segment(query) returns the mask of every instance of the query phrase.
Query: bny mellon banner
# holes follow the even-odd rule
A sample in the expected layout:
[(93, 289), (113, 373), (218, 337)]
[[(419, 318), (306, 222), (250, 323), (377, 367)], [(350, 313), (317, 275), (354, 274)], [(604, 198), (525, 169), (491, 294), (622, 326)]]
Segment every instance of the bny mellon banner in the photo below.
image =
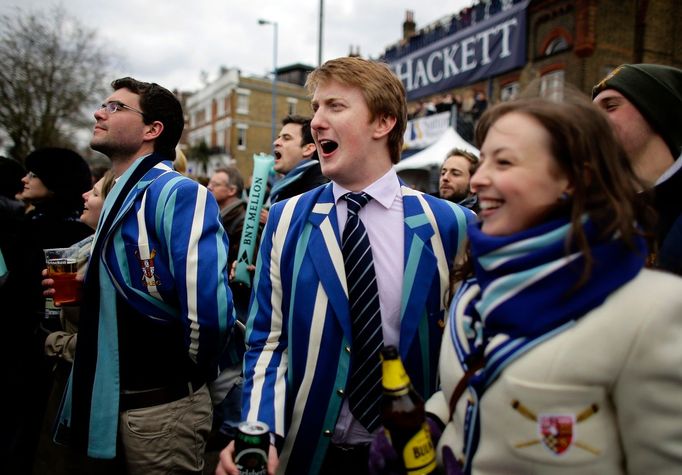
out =
[(451, 35), (399, 59), (390, 63), (390, 66), (406, 87), (408, 101), (477, 82), (523, 66), (526, 62), (526, 8), (529, 2), (525, 1), (513, 5), (510, 9), (496, 13), (483, 21), (460, 30)]

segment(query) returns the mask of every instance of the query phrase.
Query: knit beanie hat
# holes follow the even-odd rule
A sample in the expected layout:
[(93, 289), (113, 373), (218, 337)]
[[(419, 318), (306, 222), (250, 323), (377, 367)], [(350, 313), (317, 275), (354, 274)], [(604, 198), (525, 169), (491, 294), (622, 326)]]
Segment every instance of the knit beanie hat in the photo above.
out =
[(55, 199), (69, 205), (74, 204), (78, 207), (82, 204), (82, 194), (92, 188), (90, 170), (88, 165), (82, 157), (72, 150), (61, 148), (43, 148), (34, 151), (28, 155), (25, 161), (26, 168), (38, 176), (48, 190), (54, 193)]
[(667, 66), (651, 64), (624, 64), (615, 69), (593, 88), (592, 95), (593, 100), (600, 92), (606, 89), (613, 89), (619, 92), (629, 100), (645, 118), (656, 132), (664, 139), (675, 159), (682, 153), (682, 70)]

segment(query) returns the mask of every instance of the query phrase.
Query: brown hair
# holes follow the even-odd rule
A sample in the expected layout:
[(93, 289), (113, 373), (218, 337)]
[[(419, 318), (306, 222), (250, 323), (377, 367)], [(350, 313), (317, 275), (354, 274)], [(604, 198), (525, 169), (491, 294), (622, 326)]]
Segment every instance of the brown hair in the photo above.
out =
[[(581, 251), (585, 258), (585, 266), (576, 288), (584, 284), (590, 275), (593, 262), (588, 241), (580, 218), (586, 213), (598, 229), (601, 238), (617, 234), (630, 248), (635, 249), (635, 236), (643, 233), (634, 224), (649, 225), (650, 218), (637, 196), (637, 190), (642, 187), (605, 114), (584, 97), (570, 97), (561, 102), (554, 102), (539, 98), (527, 98), (498, 104), (487, 110), (478, 122), (475, 135), (476, 145), (480, 147), (493, 124), (503, 116), (510, 113), (524, 114), (538, 121), (548, 133), (550, 150), (558, 165), (573, 185), (575, 191), (562, 207), (558, 204), (558, 211), (567, 213), (571, 222), (571, 229), (567, 243), (567, 251)], [(451, 285), (470, 273), (470, 262), (457, 266), (451, 277)]]
[(159, 153), (173, 161), (176, 156), (175, 148), (179, 141), (184, 127), (184, 116), (182, 107), (175, 95), (165, 88), (155, 83), (149, 83), (137, 80), (130, 77), (113, 80), (111, 85), (114, 90), (127, 89), (131, 92), (140, 96), (140, 107), (143, 114), (143, 120), (145, 124), (150, 124), (157, 120), (163, 123), (163, 130), (154, 143), (154, 151)]
[(405, 96), (405, 90), (401, 82), (389, 68), (386, 64), (355, 57), (342, 57), (328, 61), (310, 73), (306, 82), (306, 87), (311, 95), (320, 84), (333, 80), (348, 86), (356, 87), (360, 89), (370, 112), (370, 122), (379, 117), (395, 117), (396, 123), (388, 137), (389, 152), (393, 163), (399, 163), (403, 142), (403, 136), (407, 122), (407, 108)]
[(441, 167), (443, 166), (448, 159), (454, 156), (460, 156), (466, 159), (469, 163), (469, 172), (471, 177), (475, 173), (478, 168), (479, 164), (479, 158), (474, 154), (466, 150), (459, 148), (454, 148), (448, 152), (444, 161)]

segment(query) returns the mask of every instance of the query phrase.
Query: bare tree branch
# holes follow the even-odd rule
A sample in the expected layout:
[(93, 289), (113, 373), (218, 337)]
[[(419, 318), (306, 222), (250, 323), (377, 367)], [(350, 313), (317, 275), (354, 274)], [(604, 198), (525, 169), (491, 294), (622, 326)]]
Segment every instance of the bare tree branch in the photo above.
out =
[(16, 9), (15, 15), (0, 15), (0, 113), (0, 129), (4, 129), (13, 144), (10, 151), (11, 157), (21, 160), (33, 149), (48, 146), (73, 146), (72, 130), (82, 127), (91, 120), (91, 109), (94, 100), (106, 94), (111, 57), (99, 44), (96, 31), (86, 28), (74, 18), (69, 16), (61, 5), (41, 12), (33, 12)]

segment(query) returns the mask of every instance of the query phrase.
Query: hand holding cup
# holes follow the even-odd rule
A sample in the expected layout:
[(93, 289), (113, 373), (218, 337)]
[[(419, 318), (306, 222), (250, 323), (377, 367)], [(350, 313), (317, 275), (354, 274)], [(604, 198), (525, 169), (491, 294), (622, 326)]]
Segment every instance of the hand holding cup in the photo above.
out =
[(46, 259), (47, 269), (42, 273), (49, 278), (42, 280), (42, 285), (48, 288), (44, 291), (44, 295), (52, 297), (56, 306), (79, 304), (82, 285), (82, 279), (77, 279), (79, 263), (78, 260), (79, 255), (78, 248), (71, 248), (53, 248), (44, 250)]

